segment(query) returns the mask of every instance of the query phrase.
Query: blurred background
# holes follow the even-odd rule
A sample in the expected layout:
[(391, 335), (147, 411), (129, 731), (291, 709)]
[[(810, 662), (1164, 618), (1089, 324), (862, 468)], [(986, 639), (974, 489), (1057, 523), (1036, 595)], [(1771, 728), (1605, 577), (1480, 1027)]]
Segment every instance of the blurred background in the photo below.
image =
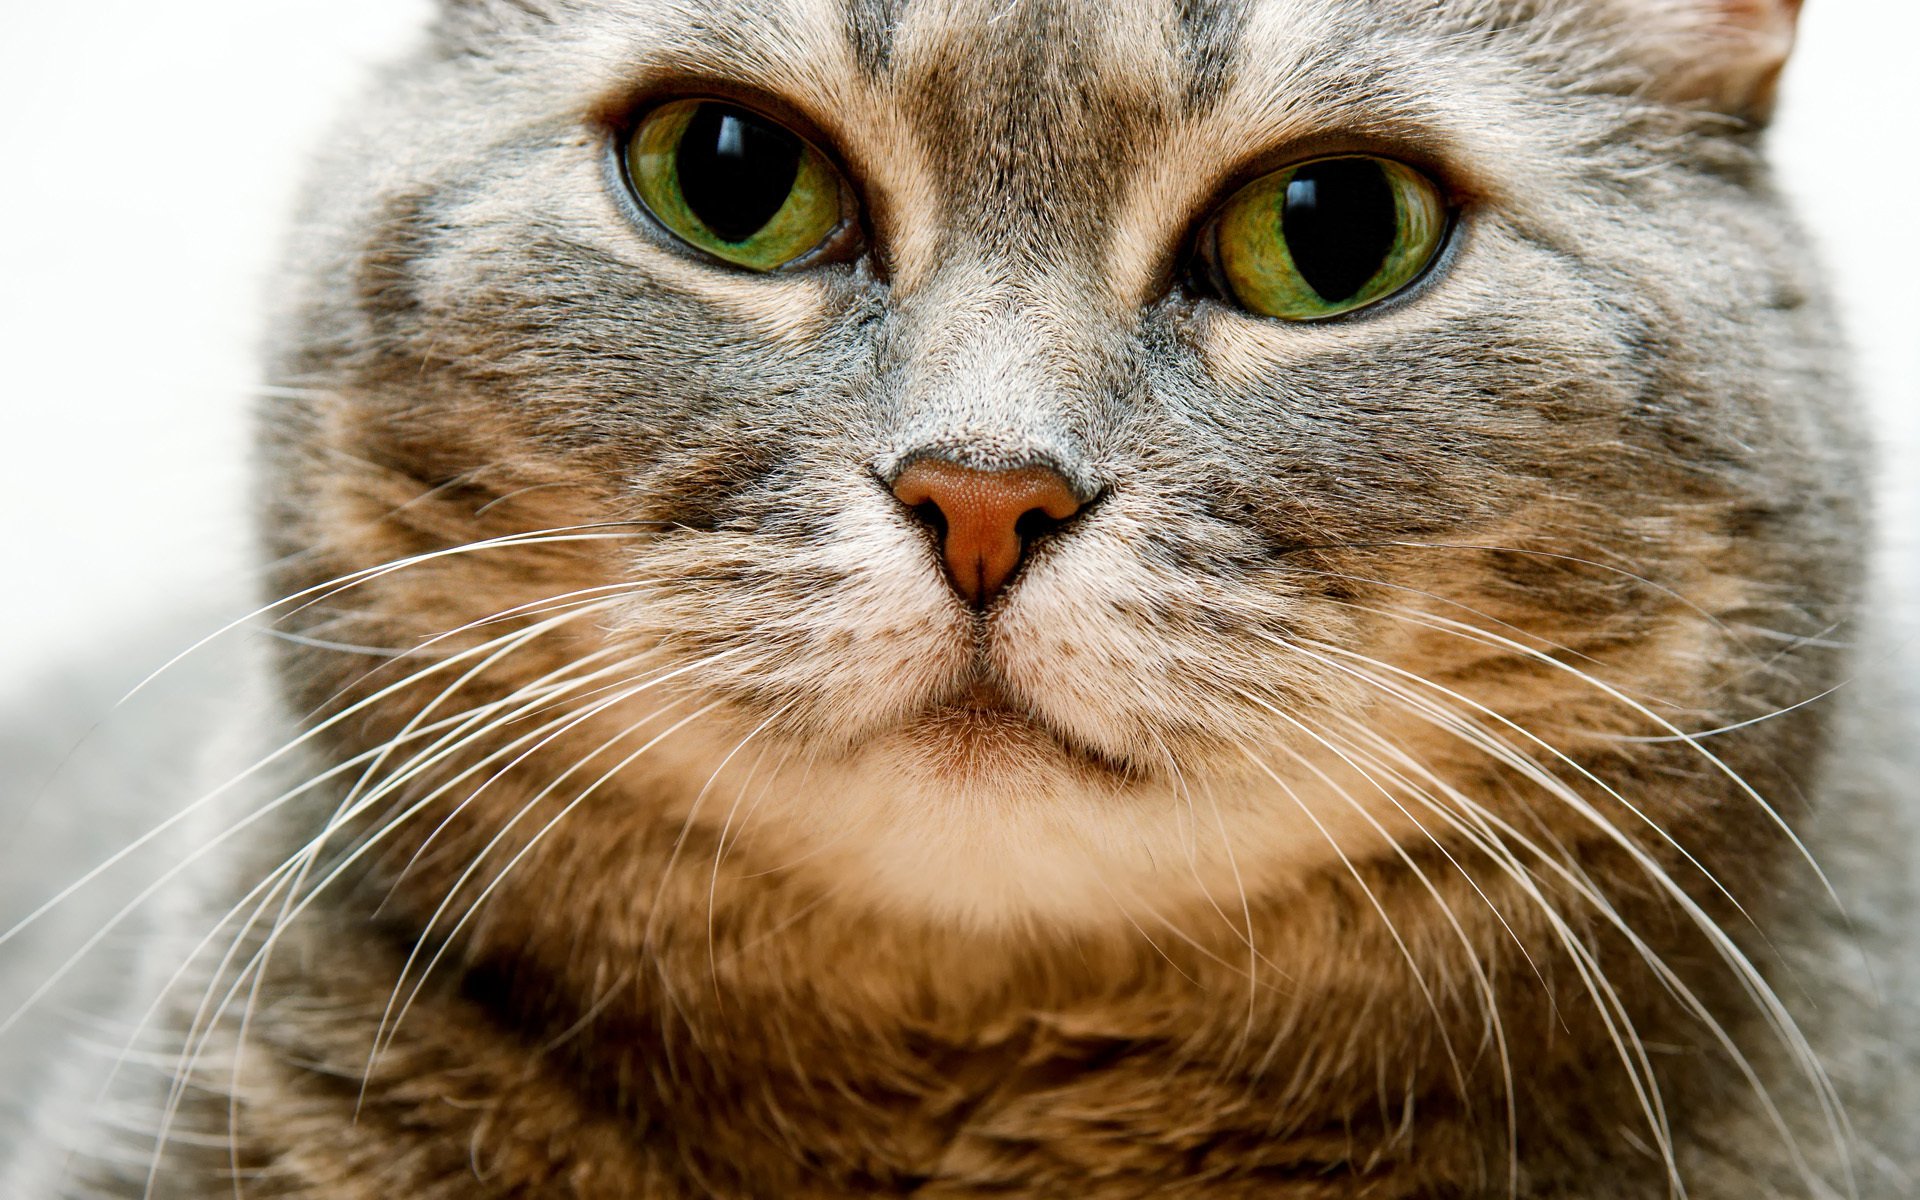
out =
[[(94, 0), (56, 5), (7, 0), (0, 64), (0, 538), (0, 694), (17, 691), (127, 644), (125, 635), (217, 596), (246, 598), (244, 417), (279, 231), (292, 207), (305, 158), (372, 64), (405, 48), (427, 18), (431, 0)], [(1908, 0), (1810, 0), (1773, 137), (1782, 183), (1797, 199), (1831, 268), (1883, 443), (1883, 522), (1909, 564), (1920, 564), (1920, 105), (1916, 100), (1920, 9)], [(131, 683), (159, 662), (113, 664)]]

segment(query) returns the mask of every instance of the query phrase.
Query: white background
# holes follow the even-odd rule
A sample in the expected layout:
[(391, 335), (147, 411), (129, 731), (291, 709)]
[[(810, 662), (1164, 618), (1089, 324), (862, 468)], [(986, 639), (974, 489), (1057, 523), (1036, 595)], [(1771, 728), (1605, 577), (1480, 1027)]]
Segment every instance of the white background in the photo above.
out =
[[(0, 693), (16, 691), (26, 677), (65, 670), (148, 621), (212, 593), (243, 594), (245, 423), (259, 303), (304, 159), (371, 63), (404, 47), (426, 17), (428, 0), (0, 0), (0, 363)], [(1920, 8), (1909, 0), (1810, 0), (1773, 143), (1784, 184), (1798, 199), (1833, 269), (1882, 434), (1889, 489), (1882, 512), (1896, 543), (1920, 548), (1920, 104), (1916, 103)]]

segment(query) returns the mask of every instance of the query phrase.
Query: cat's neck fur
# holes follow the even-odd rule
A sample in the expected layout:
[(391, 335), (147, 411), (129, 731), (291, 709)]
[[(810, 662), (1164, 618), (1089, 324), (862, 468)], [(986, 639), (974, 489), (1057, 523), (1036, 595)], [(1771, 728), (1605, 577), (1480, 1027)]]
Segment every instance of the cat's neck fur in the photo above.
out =
[[(631, 946), (582, 943), (575, 910), (495, 909), (475, 937), (488, 950), (454, 955), (418, 994), (394, 985), (420, 926), (404, 887), (370, 883), (319, 921), (289, 929), (276, 953), (275, 992), (290, 998), (257, 1020), (234, 1092), (246, 1113), (239, 1153), (303, 1196), (323, 1181), (299, 1178), (303, 1143), (326, 1141), (330, 1183), (418, 1196), (932, 1196), (1143, 1197), (1177, 1177), (1190, 1197), (1570, 1195), (1601, 1171), (1612, 1197), (1665, 1195), (1669, 1154), (1699, 1156), (1700, 1112), (1719, 1123), (1752, 1107), (1697, 1015), (1710, 1012), (1740, 1045), (1764, 1047), (1713, 950), (1690, 926), (1674, 927), (1665, 897), (1612, 896), (1623, 934), (1599, 919), (1562, 931), (1528, 888), (1558, 892), (1581, 883), (1516, 885), (1490, 863), (1414, 850), (1406, 861), (1328, 874), (1240, 912), (1171, 913), (1166, 923), (1075, 935), (964, 931), (855, 910), (776, 876), (765, 888), (712, 890), (706, 873), (692, 870), (596, 925), (629, 931)], [(1785, 1053), (1752, 1060), (1778, 1096), (1808, 1090)], [(1715, 864), (1733, 890), (1775, 855), (1746, 849)], [(1788, 1113), (1817, 1157), (1832, 1146), (1812, 1110)], [(1654, 1115), (1630, 1079), (1650, 1068), (1662, 1095)], [(682, 830), (663, 824), (645, 854), (673, 854)], [(697, 830), (676, 851), (709, 862), (716, 848)], [(197, 1119), (225, 1120), (224, 1077)], [(1586, 973), (1605, 979), (1603, 1012)], [(1604, 851), (1588, 867), (1605, 878)]]

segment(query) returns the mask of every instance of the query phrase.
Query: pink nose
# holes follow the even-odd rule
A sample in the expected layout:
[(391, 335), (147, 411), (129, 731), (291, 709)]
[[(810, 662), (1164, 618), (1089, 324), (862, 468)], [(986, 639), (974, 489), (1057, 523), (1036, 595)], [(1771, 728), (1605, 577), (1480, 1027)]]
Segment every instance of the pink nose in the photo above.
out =
[(1028, 543), (1078, 511), (1082, 505), (1069, 483), (1055, 471), (1039, 466), (992, 472), (975, 470), (940, 460), (924, 459), (909, 466), (894, 482), (893, 494), (936, 532), (951, 584), (964, 603), (981, 608), (999, 592), (1017, 570)]

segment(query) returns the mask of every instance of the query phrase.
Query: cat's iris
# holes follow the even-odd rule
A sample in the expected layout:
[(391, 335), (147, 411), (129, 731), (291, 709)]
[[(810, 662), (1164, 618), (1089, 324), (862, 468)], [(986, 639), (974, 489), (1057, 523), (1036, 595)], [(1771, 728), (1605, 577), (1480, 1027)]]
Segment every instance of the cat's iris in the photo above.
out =
[(1448, 211), (1437, 186), (1417, 171), (1391, 160), (1367, 156), (1342, 156), (1304, 162), (1254, 180), (1225, 203), (1205, 239), (1221, 287), (1243, 307), (1263, 315), (1298, 321), (1322, 319), (1359, 309), (1398, 292), (1421, 275), (1437, 254), (1447, 227)]
[(820, 248), (843, 222), (842, 188), (838, 172), (821, 152), (785, 127), (749, 109), (716, 100), (682, 100), (655, 107), (637, 125), (626, 146), (625, 164), (636, 195), (656, 220), (686, 242), (718, 258), (754, 270), (772, 270)]

